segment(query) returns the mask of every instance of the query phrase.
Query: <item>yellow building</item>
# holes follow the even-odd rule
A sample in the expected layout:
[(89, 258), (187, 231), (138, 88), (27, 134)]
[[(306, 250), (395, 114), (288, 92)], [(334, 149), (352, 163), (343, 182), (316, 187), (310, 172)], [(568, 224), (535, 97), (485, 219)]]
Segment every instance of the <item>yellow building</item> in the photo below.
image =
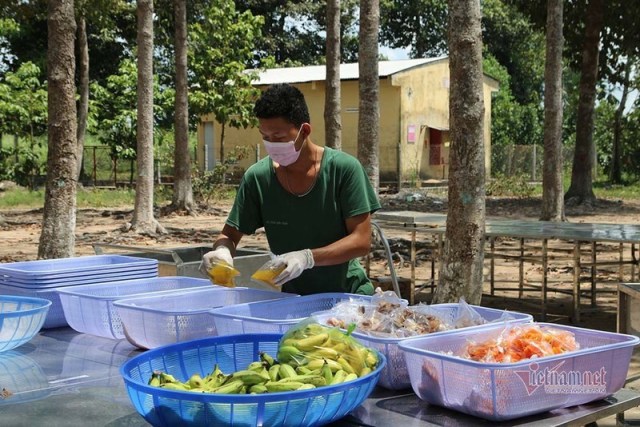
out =
[[(449, 65), (447, 56), (437, 58), (385, 61), (379, 63), (380, 86), (379, 90), (380, 104), (379, 155), (380, 183), (415, 182), (430, 179), (446, 179), (448, 174), (450, 141), (449, 130)], [(289, 83), (299, 88), (305, 96), (309, 109), (312, 125), (312, 141), (323, 146), (325, 135), (324, 127), (325, 65), (300, 67), (271, 69), (261, 73), (255, 85), (261, 88), (278, 83)], [(358, 83), (358, 63), (341, 65), (342, 150), (356, 156), (359, 100)], [(221, 128), (212, 115), (203, 116), (198, 131), (197, 164), (201, 170), (211, 170), (215, 164), (219, 149), (217, 143), (220, 139)], [(258, 129), (236, 129), (226, 127), (223, 147), (226, 153), (235, 146), (251, 146), (256, 154), (242, 161), (239, 166), (245, 169), (265, 154)], [(498, 82), (485, 74), (483, 87), (485, 108), (484, 130), (485, 144), (485, 161), (487, 176), (490, 176), (491, 142), (491, 93), (498, 91)]]

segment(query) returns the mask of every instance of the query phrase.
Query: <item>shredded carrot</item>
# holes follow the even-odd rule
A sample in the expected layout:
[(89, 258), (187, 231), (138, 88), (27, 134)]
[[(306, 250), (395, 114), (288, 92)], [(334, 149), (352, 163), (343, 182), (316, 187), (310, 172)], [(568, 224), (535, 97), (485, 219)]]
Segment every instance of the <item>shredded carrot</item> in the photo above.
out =
[(551, 328), (542, 328), (536, 325), (513, 327), (504, 331), (499, 337), (480, 343), (469, 343), (466, 349), (466, 357), (475, 361), (491, 363), (510, 363), (535, 358), (559, 354), (578, 349), (579, 345), (575, 340), (574, 334), (568, 331)]

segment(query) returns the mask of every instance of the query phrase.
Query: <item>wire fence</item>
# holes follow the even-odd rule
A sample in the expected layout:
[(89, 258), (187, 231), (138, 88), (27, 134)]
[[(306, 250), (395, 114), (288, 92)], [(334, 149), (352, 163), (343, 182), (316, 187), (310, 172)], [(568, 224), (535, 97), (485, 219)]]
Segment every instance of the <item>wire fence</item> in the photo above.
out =
[[(129, 186), (135, 184), (137, 167), (135, 159), (122, 159), (112, 158), (109, 146), (85, 146), (82, 159), (83, 165), (80, 180), (83, 185), (88, 186)], [(166, 159), (154, 159), (154, 172), (155, 182), (163, 184), (172, 182), (173, 174), (173, 162)]]
[[(83, 163), (83, 171), (81, 179), (82, 185), (105, 186), (115, 186), (130, 185), (135, 183), (136, 169), (136, 160), (112, 159), (109, 146), (86, 146), (84, 150)], [(543, 147), (539, 145), (509, 145), (505, 146), (492, 146), (491, 166), (492, 176), (525, 176), (532, 181), (538, 181), (542, 179), (543, 164)], [(397, 162), (398, 156), (397, 147), (384, 146), (379, 149), (380, 166), (380, 177), (382, 182), (397, 183)], [(164, 183), (172, 182), (173, 172), (173, 159), (163, 158), (155, 160), (154, 170), (155, 182)], [(573, 147), (563, 147), (563, 163), (565, 169), (569, 168), (573, 160)], [(355, 147), (344, 147), (345, 151), (355, 156)], [(241, 173), (237, 176), (233, 173), (233, 178), (239, 180)], [(404, 177), (405, 181), (411, 177)]]
[[(499, 175), (508, 176), (526, 176), (532, 181), (538, 181), (542, 179), (543, 167), (543, 155), (544, 151), (542, 145), (517, 145), (496, 146), (492, 146), (491, 170), (493, 176)], [(562, 153), (564, 169), (567, 169), (573, 163), (573, 147), (563, 147)]]

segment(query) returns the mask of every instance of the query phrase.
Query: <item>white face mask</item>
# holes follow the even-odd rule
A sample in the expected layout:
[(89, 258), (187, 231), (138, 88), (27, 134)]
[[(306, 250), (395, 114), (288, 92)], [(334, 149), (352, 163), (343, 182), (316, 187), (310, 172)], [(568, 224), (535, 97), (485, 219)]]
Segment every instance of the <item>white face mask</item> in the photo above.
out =
[(295, 143), (300, 135), (302, 128), (301, 126), (296, 137), (293, 141), (285, 142), (270, 142), (263, 139), (263, 143), (266, 151), (272, 160), (279, 164), (279, 165), (286, 166), (293, 164), (298, 160), (302, 147), (301, 147), (300, 151), (296, 151), (295, 147)]

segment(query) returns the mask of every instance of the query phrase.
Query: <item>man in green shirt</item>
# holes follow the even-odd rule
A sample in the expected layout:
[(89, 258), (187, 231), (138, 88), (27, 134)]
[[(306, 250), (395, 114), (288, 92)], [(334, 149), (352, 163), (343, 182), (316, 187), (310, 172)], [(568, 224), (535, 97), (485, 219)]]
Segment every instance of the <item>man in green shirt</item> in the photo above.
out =
[(307, 106), (303, 94), (295, 87), (284, 84), (276, 84), (267, 89), (255, 104), (254, 112), (259, 120), (259, 128), (268, 156), (251, 166), (244, 174), (231, 212), (211, 251), (204, 255), (201, 268), (205, 271), (216, 262), (222, 260), (233, 264), (232, 255), (243, 235), (254, 233), (257, 228), (264, 227), (270, 248), (288, 267), (273, 280), (285, 291), (304, 295), (325, 292), (347, 292), (371, 295), (374, 289), (357, 258), (368, 253), (371, 239), (371, 214), (381, 207), (363, 167), (357, 159), (345, 153), (314, 144), (310, 138), (312, 129)]

